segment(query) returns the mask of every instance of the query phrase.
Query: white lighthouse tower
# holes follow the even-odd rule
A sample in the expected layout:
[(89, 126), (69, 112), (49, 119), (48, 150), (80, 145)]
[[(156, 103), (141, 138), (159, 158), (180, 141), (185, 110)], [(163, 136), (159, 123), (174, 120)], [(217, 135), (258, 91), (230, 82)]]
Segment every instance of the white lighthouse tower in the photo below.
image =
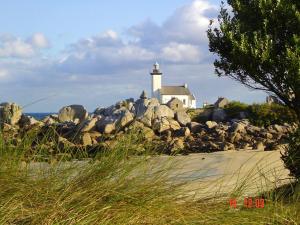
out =
[(153, 69), (151, 73), (150, 72), (152, 79), (152, 98), (155, 98), (160, 99), (161, 80), (162, 73), (159, 68), (159, 64), (157, 62), (153, 65)]

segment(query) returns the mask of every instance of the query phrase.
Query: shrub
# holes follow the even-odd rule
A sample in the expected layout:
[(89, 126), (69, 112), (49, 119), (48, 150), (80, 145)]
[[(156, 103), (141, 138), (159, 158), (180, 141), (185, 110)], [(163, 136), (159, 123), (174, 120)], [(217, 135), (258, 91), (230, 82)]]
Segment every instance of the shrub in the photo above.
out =
[(280, 124), (296, 122), (297, 120), (296, 114), (292, 110), (285, 106), (277, 104), (254, 104), (250, 106), (249, 107), (249, 118), (251, 123), (258, 126), (268, 126), (274, 124)]
[(289, 145), (286, 150), (284, 154), (282, 154), (282, 159), (284, 162), (286, 168), (290, 170), (290, 175), (294, 176), (295, 178), (299, 180), (300, 178), (300, 128), (298, 128), (298, 129), (294, 134), (290, 136), (289, 141)]
[(229, 118), (238, 118), (241, 111), (242, 112), (248, 112), (249, 110), (249, 106), (247, 104), (239, 102), (240, 101), (233, 101), (231, 102), (227, 105), (226, 105), (224, 109), (225, 109), (226, 113), (227, 114)]

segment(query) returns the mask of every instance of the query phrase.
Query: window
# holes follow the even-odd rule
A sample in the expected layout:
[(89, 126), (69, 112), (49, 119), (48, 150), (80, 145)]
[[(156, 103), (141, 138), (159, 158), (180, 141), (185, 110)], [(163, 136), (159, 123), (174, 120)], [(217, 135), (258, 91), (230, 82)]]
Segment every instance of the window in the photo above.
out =
[(186, 99), (183, 99), (183, 104), (186, 105)]

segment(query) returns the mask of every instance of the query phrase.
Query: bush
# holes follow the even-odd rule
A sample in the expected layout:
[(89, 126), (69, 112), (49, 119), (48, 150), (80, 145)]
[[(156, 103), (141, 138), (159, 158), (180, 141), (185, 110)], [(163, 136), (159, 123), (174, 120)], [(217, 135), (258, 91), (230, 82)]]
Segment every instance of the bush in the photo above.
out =
[(242, 103), (238, 101), (233, 101), (226, 105), (224, 109), (225, 109), (226, 113), (229, 118), (239, 118), (240, 111), (241, 112), (249, 112), (249, 105)]
[(290, 170), (290, 175), (294, 177), (299, 180), (300, 178), (300, 128), (298, 128), (298, 130), (292, 135), (291, 136), (289, 140), (289, 145), (286, 150), (284, 154), (282, 154), (282, 159), (284, 162), (286, 168)]
[(277, 104), (254, 104), (250, 106), (249, 107), (249, 118), (251, 123), (258, 126), (268, 126), (274, 124), (280, 124), (296, 122), (297, 120), (296, 114), (292, 110), (285, 106)]
[(234, 118), (239, 118), (240, 112), (245, 112), (250, 121), (253, 125), (260, 126), (267, 126), (275, 124), (280, 124), (296, 122), (297, 118), (296, 114), (292, 110), (287, 107), (283, 105), (275, 104), (255, 104), (249, 105), (236, 101), (234, 101), (229, 103), (229, 104), (225, 106), (225, 110), (229, 118), (233, 119)]

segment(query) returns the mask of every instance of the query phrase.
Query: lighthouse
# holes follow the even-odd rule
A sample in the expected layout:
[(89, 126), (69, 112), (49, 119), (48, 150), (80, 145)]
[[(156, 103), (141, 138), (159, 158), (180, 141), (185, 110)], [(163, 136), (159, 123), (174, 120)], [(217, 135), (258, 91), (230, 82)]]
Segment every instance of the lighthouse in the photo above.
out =
[(152, 98), (155, 98), (160, 99), (161, 80), (162, 72), (160, 70), (159, 65), (157, 62), (153, 65), (153, 69), (151, 73), (150, 74), (152, 78)]

